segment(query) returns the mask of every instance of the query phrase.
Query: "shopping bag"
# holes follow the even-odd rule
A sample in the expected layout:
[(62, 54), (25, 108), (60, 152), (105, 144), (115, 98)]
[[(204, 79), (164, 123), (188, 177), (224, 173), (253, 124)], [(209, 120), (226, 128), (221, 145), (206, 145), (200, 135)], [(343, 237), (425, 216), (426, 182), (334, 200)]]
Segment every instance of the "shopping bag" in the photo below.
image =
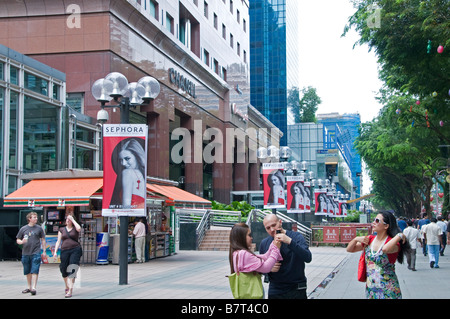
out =
[(252, 272), (246, 273), (241, 272), (239, 273), (236, 272), (228, 276), (230, 286), (234, 299), (263, 299), (263, 287), (262, 283), (261, 274)]
[[(262, 299), (264, 294), (263, 289), (261, 274), (254, 272), (249, 272), (247, 273), (235, 271), (234, 273), (228, 276), (230, 286), (234, 299)], [(236, 256), (236, 265), (238, 265), (238, 253)], [(234, 268), (237, 269), (237, 266)]]

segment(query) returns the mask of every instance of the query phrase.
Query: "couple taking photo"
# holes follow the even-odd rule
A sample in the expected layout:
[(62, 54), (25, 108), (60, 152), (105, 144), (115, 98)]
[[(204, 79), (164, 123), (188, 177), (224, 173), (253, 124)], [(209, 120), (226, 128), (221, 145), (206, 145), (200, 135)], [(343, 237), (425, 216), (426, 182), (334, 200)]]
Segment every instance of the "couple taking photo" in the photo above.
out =
[(300, 233), (288, 230), (282, 229), (282, 222), (276, 214), (270, 214), (264, 217), (263, 222), (265, 229), (269, 236), (262, 240), (259, 249), (259, 256), (250, 250), (252, 243), (252, 234), (248, 225), (244, 223), (239, 223), (234, 225), (230, 234), (230, 249), (229, 258), (231, 274), (238, 272), (247, 273), (254, 272), (266, 275), (269, 280), (268, 299), (307, 299), (307, 280), (305, 274), (305, 263), (311, 262), (312, 256), (306, 241)]

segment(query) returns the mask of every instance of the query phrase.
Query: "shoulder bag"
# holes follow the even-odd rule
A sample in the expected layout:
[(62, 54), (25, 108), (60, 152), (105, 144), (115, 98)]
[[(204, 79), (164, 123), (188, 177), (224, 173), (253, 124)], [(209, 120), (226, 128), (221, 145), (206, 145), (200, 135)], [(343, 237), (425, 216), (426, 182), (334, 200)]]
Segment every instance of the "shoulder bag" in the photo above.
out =
[(228, 276), (230, 286), (234, 299), (262, 299), (264, 294), (261, 276), (262, 275), (256, 272), (252, 272), (246, 273), (237, 271), (239, 251), (236, 256), (236, 261), (235, 272)]

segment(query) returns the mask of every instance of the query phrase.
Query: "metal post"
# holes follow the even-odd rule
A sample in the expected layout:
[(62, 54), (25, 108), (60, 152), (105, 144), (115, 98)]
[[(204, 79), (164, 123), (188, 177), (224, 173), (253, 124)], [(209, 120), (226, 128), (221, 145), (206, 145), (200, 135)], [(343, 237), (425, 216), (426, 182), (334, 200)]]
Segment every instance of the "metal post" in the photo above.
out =
[[(119, 250), (119, 285), (128, 285), (128, 216), (120, 216), (120, 236), (119, 241), (120, 245)], [(123, 103), (121, 103), (121, 124), (129, 124), (129, 98), (123, 98)]]
[(120, 216), (120, 237), (119, 244), (120, 242), (119, 253), (119, 285), (127, 285), (128, 281), (127, 276), (128, 278), (128, 216)]

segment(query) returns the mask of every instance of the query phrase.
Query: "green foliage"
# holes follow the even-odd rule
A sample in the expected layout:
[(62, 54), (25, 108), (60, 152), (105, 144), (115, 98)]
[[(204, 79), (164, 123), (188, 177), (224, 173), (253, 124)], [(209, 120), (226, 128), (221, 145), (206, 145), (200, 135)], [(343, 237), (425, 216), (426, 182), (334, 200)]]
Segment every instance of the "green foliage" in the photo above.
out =
[[(373, 121), (362, 125), (360, 138), (356, 142), (356, 147), (369, 169), (377, 204), (393, 209), (402, 215), (414, 217), (420, 212), (421, 204), (429, 211), (430, 190), (434, 181), (435, 173), (445, 165), (449, 155), (447, 148), (438, 145), (450, 145), (450, 100), (449, 96), (450, 70), (450, 2), (446, 0), (352, 0), (357, 11), (349, 20), (343, 34), (354, 27), (361, 37), (356, 44), (367, 44), (370, 50), (374, 50), (378, 58), (380, 79), (386, 84), (380, 92), (379, 100), (383, 107), (378, 117)], [(444, 209), (449, 206), (448, 199), (448, 182), (444, 186), (445, 199)], [(380, 24), (376, 26), (368, 22), (376, 14)], [(445, 46), (442, 53), (436, 52), (439, 45)]]
[(302, 96), (300, 100), (300, 92), (298, 88), (294, 87), (289, 91), (288, 100), (288, 104), (295, 117), (295, 123), (317, 122), (315, 115), (317, 111), (319, 103), (321, 105), (321, 100), (317, 93), (315, 88), (310, 86), (301, 90)]
[(214, 210), (218, 210), (241, 211), (242, 215), (242, 217), (248, 217), (249, 213), (256, 208), (252, 206), (245, 201), (234, 201), (230, 204), (226, 204), (220, 203), (216, 201), (212, 201), (212, 209)]

